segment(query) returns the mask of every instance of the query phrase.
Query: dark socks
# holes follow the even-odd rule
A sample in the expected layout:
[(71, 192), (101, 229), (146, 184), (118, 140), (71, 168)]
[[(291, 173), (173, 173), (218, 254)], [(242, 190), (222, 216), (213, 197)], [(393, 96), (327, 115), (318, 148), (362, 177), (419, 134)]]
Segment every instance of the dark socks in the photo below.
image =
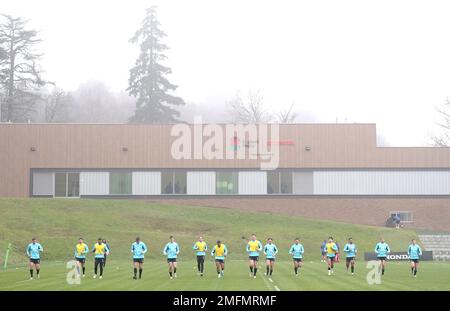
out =
[(36, 269), (36, 274), (39, 275), (40, 269)]
[(33, 277), (33, 269), (30, 269), (30, 276)]
[(134, 268), (134, 276), (136, 279), (137, 273), (137, 268)]
[(418, 275), (417, 274), (417, 269), (414, 269), (414, 276)]
[(384, 275), (385, 271), (384, 267), (383, 269), (382, 267), (382, 275)]
[(177, 271), (177, 268), (174, 268), (173, 270), (175, 275)]
[(354, 273), (354, 266), (351, 266), (351, 272)]
[(82, 267), (83, 275), (85, 274), (85, 267), (84, 266)]
[(139, 270), (139, 278), (143, 277), (142, 276), (142, 272), (143, 270), (141, 267)]
[(269, 266), (266, 266), (266, 274), (269, 275)]
[(250, 272), (253, 273), (253, 268), (254, 267), (250, 266)]
[(256, 276), (257, 272), (257, 268), (255, 266), (254, 271), (254, 276)]
[(298, 267), (294, 267), (295, 274), (298, 274)]
[(270, 270), (270, 277), (272, 275), (273, 271), (272, 267)]
[(169, 273), (170, 277), (172, 277), (172, 272), (170, 270)]

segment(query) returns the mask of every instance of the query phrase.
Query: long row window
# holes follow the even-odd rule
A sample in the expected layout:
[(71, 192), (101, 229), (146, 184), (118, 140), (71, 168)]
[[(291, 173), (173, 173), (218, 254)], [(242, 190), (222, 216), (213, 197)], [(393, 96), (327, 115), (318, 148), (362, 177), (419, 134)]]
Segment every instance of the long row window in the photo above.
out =
[[(51, 194), (55, 197), (80, 197), (80, 195), (133, 195), (133, 172), (126, 170), (117, 170), (119, 171), (82, 173), (78, 172), (51, 172), (43, 173), (35, 172), (36, 179), (32, 188), (38, 189), (44, 178), (39, 176), (53, 175), (53, 189), (46, 192), (32, 191), (38, 195)], [(164, 170), (159, 172), (160, 194), (172, 195), (173, 194), (187, 194), (187, 170)], [(236, 195), (240, 193), (239, 182), (239, 171), (231, 171), (224, 170), (215, 172), (215, 194), (220, 195)], [(293, 192), (292, 177), (292, 173), (283, 171), (267, 171), (267, 194), (288, 194)], [(80, 176), (86, 174), (84, 178)], [(79, 190), (84, 187), (85, 190)], [(247, 187), (243, 183), (243, 187)]]
[[(346, 195), (350, 196), (371, 195), (450, 195), (450, 170), (307, 170), (283, 169), (268, 171), (246, 170), (213, 170), (166, 169), (149, 171), (140, 171), (128, 169), (81, 171), (67, 170), (69, 171), (39, 169), (33, 170), (32, 180), (31, 195), (36, 196), (72, 197), (89, 196), (122, 195), (176, 195), (180, 194), (205, 195), (259, 195), (263, 194), (276, 195), (294, 194), (299, 195)], [(402, 216), (406, 221), (410, 221), (407, 215)]]

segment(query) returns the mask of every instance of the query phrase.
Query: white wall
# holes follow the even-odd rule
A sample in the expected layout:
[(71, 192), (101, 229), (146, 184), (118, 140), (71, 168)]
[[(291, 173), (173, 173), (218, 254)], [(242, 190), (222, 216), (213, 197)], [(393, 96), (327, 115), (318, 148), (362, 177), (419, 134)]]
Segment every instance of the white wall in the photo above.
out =
[(313, 194), (313, 174), (312, 170), (307, 172), (293, 172), (292, 177), (293, 175), (293, 194), (306, 194), (310, 195)]
[(214, 171), (201, 171), (195, 172), (189, 171), (191, 172), (187, 172), (187, 194), (196, 195), (214, 195), (216, 191), (216, 176)]
[(109, 172), (80, 172), (80, 195), (109, 195)]
[(253, 195), (254, 194), (267, 194), (267, 173), (264, 171), (240, 171), (239, 174), (239, 194)]
[(33, 195), (42, 196), (53, 196), (54, 194), (54, 173), (52, 172), (33, 172), (33, 184), (32, 188), (33, 192)]
[(132, 172), (132, 195), (157, 195), (161, 194), (161, 172), (152, 172)]
[(331, 194), (342, 195), (450, 195), (450, 171), (353, 171), (315, 171), (313, 180), (314, 184), (314, 194), (323, 195)]

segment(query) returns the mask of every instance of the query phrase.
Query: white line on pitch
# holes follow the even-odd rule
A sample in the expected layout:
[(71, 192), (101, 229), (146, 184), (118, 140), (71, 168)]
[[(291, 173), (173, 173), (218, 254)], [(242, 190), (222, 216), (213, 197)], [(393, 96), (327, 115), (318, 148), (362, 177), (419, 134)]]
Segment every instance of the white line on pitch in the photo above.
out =
[(273, 283), (273, 280), (270, 278), (267, 279), (272, 283)]
[(277, 291), (281, 291), (279, 287), (278, 286), (274, 286), (275, 290)]

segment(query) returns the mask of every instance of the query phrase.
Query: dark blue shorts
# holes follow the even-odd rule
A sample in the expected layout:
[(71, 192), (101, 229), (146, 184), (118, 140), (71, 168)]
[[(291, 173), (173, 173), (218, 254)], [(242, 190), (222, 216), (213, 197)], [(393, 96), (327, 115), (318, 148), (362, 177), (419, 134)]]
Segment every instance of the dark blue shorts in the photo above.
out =
[(356, 259), (354, 258), (356, 257), (346, 257), (346, 262), (350, 262)]

